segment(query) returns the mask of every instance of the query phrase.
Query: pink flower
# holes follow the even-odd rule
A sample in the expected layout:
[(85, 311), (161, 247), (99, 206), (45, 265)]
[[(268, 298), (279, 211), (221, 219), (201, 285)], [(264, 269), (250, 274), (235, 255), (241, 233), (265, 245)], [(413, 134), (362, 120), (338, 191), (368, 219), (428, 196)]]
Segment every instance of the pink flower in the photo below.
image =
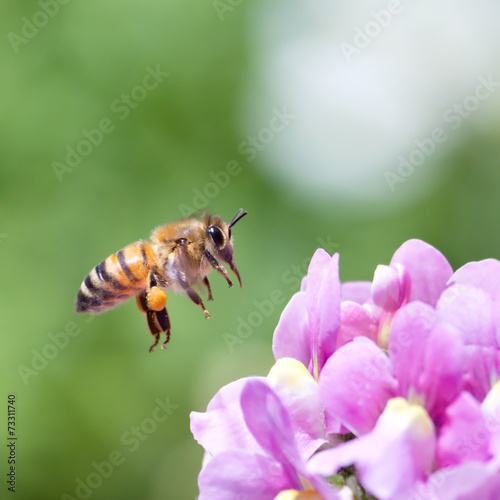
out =
[[(453, 272), (451, 267), (444, 256), (437, 250), (423, 241), (414, 239), (406, 242), (396, 251), (392, 258), (389, 266), (379, 265), (376, 269), (371, 287), (369, 299), (357, 305), (351, 301), (342, 303), (342, 325), (339, 337), (343, 335), (342, 327), (347, 324), (351, 327), (348, 335), (344, 335), (346, 340), (350, 340), (356, 336), (367, 336), (377, 341), (380, 346), (387, 348), (392, 322), (397, 311), (407, 303), (418, 300), (434, 307), (438, 300)], [(355, 311), (362, 321), (353, 322), (351, 317)], [(367, 331), (367, 326), (369, 322), (376, 325), (374, 332), (371, 326)], [(361, 311), (362, 304), (365, 314)]]
[(273, 337), (273, 352), (276, 360), (285, 357), (291, 357), (297, 359), (305, 365), (317, 380), (320, 372), (328, 357), (335, 351), (337, 340), (337, 334), (340, 324), (340, 287), (338, 261), (340, 256), (336, 254), (331, 257), (323, 250), (319, 249), (315, 253), (309, 266), (305, 288), (293, 296), (283, 312)]
[[(355, 481), (340, 489), (329, 482), (341, 469), (354, 464), (356, 477), (364, 489), (379, 500), (492, 500), (500, 498), (500, 262), (492, 259), (467, 264), (454, 273), (443, 255), (431, 246), (419, 240), (409, 240), (397, 250), (388, 266), (378, 266), (372, 282), (339, 283), (338, 253), (331, 257), (322, 249), (315, 252), (300, 291), (294, 295), (282, 313), (273, 337), (273, 352), (277, 361), (267, 377), (247, 377), (223, 387), (210, 402), (206, 412), (191, 414), (191, 430), (207, 454), (199, 478), (200, 500), (242, 498), (255, 500), (350, 499), (359, 494)], [(338, 434), (353, 433), (354, 439), (344, 442)]]
[[(205, 414), (191, 413), (191, 426), (194, 436), (206, 448), (208, 455), (205, 464), (199, 476), (200, 500), (232, 500), (236, 498), (271, 500), (281, 493), (289, 490), (315, 492), (326, 500), (340, 500), (337, 489), (319, 476), (309, 473), (303, 455), (304, 450), (297, 438), (311, 423), (308, 416), (301, 422), (302, 410), (291, 397), (288, 402), (295, 410), (293, 417), (266, 380), (254, 377), (244, 379), (223, 388), (211, 402)], [(311, 415), (317, 414), (317, 407)]]
[[(436, 474), (445, 472), (452, 474), (469, 462), (481, 462), (489, 473), (485, 475), (485, 482), (498, 473), (499, 456), (497, 447), (500, 423), (495, 431), (487, 428), (487, 414), (478, 401), (467, 389), (477, 389), (485, 373), (492, 375), (497, 373), (489, 358), (474, 369), (466, 362), (471, 359), (478, 361), (477, 349), (470, 350), (465, 342), (468, 338), (483, 339), (482, 352), (498, 352), (493, 334), (492, 304), (486, 293), (475, 287), (453, 285), (444, 294), (452, 294), (439, 298), (436, 309), (419, 301), (410, 302), (395, 314), (389, 338), (389, 357), (371, 340), (359, 338), (339, 349), (326, 363), (320, 377), (320, 392), (328, 415), (341, 423), (359, 438), (338, 447), (318, 453), (309, 463), (310, 472), (330, 476), (343, 466), (354, 464), (364, 488), (381, 500), (413, 498), (421, 487), (434, 488)], [(482, 439), (472, 447), (469, 442), (478, 432)], [(497, 419), (500, 398), (496, 398), (493, 405)], [(396, 469), (398, 474), (388, 474)]]
[(453, 272), (451, 267), (443, 255), (433, 247), (419, 240), (409, 240), (396, 251), (389, 266), (378, 266), (372, 282), (353, 282), (340, 285), (337, 253), (332, 258), (323, 250), (317, 250), (313, 257), (301, 290), (294, 295), (283, 311), (273, 337), (273, 352), (276, 360), (282, 357), (293, 357), (303, 363), (317, 379), (327, 359), (338, 348), (358, 336), (363, 336), (378, 342), (382, 347), (387, 347), (389, 333), (395, 313), (408, 302), (419, 300), (434, 307)]
[(328, 414), (336, 418), (357, 436), (370, 431), (389, 400), (395, 397), (402, 397), (411, 402), (422, 404), (433, 420), (438, 424), (446, 406), (455, 399), (462, 389), (462, 368), (464, 356), (461, 340), (453, 326), (439, 321), (432, 307), (420, 302), (413, 302), (400, 310), (394, 320), (389, 345), (389, 356), (372, 341), (361, 337), (342, 347), (329, 360), (320, 376), (320, 392)]
[(478, 262), (471, 262), (456, 271), (449, 281), (449, 287), (442, 295), (437, 305), (437, 311), (441, 318), (455, 325), (459, 330), (466, 347), (466, 356), (464, 369), (465, 375), (465, 387), (481, 401), (485, 398), (492, 386), (499, 380), (500, 357), (500, 262), (492, 258)]

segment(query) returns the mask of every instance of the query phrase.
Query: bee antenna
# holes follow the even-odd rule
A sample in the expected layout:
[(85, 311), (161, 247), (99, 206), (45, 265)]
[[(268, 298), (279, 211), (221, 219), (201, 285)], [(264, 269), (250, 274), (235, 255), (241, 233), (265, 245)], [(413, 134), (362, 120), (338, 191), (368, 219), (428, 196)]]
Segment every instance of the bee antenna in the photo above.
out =
[(240, 208), (237, 213), (233, 218), (229, 224), (228, 223), (228, 228), (230, 228), (233, 226), (241, 219), (246, 215), (247, 215), (247, 212)]

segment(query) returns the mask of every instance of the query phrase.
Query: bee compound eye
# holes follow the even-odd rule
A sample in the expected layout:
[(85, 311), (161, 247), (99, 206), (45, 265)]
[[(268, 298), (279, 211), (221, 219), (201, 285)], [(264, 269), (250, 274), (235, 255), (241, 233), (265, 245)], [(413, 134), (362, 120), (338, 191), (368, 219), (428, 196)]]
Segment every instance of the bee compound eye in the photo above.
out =
[(207, 232), (209, 234), (217, 248), (221, 248), (224, 244), (224, 236), (222, 232), (218, 227), (212, 225), (208, 227)]

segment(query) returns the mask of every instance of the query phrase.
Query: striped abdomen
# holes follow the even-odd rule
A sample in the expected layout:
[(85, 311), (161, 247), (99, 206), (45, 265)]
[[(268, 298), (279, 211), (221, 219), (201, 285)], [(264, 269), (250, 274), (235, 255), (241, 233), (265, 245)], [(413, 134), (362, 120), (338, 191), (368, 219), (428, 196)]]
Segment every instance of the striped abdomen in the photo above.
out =
[(147, 287), (147, 279), (150, 268), (154, 267), (154, 252), (152, 243), (140, 241), (131, 244), (118, 252), (110, 256), (93, 269), (86, 277), (81, 286), (76, 299), (75, 308), (76, 312), (96, 312), (111, 307), (120, 302), (138, 294)]

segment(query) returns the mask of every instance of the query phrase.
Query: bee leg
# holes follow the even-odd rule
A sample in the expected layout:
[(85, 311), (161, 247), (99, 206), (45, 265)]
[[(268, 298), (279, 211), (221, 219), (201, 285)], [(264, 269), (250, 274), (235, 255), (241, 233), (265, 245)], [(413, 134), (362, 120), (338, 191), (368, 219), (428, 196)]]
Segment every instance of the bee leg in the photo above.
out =
[(150, 271), (148, 283), (148, 288), (136, 297), (138, 307), (142, 311), (146, 313), (147, 317), (148, 326), (151, 333), (155, 338), (154, 344), (150, 347), (149, 352), (152, 352), (159, 342), (160, 333), (166, 332), (166, 340), (162, 346), (163, 350), (170, 338), (170, 330), (171, 328), (168, 314), (165, 305), (166, 299), (166, 295), (158, 286), (158, 282), (165, 286), (163, 278), (152, 271)]
[(161, 349), (165, 349), (166, 348), (166, 344), (169, 342), (170, 338), (170, 329), (171, 329), (169, 317), (166, 308), (164, 308), (160, 311), (156, 311), (156, 319), (158, 323), (162, 326), (162, 330), (166, 335), (166, 339), (164, 343), (162, 344)]
[(155, 311), (151, 310), (147, 311), (147, 319), (149, 328), (151, 333), (155, 338), (155, 343), (150, 347), (149, 351), (152, 352), (159, 342), (160, 333), (164, 332), (166, 335), (166, 340), (162, 345), (162, 349), (165, 349), (166, 345), (170, 339), (170, 330), (171, 328), (168, 314), (166, 308), (164, 308), (160, 311)]
[(207, 320), (210, 316), (209, 312), (206, 309), (200, 296), (189, 284), (185, 277), (184, 273), (178, 271), (176, 274), (177, 276), (177, 280), (181, 286), (186, 292), (190, 299), (197, 305), (201, 306)]
[(159, 311), (165, 307), (166, 301), (166, 293), (158, 286), (168, 287), (168, 284), (165, 279), (152, 270), (149, 273), (147, 289), (136, 296), (137, 306), (141, 312), (145, 313), (150, 310)]
[(148, 309), (149, 309), (147, 301), (146, 293), (145, 291), (140, 293), (140, 294), (136, 296), (136, 301), (138, 309), (143, 313), (147, 313)]
[(155, 323), (160, 326), (162, 332), (166, 333), (166, 341), (162, 344), (161, 349), (165, 349), (167, 344), (170, 339), (170, 333), (171, 327), (169, 318), (168, 313), (165, 307), (159, 311), (155, 311)]
[(204, 253), (205, 256), (213, 268), (217, 270), (226, 280), (229, 286), (230, 287), (234, 286), (233, 285), (226, 270), (208, 250), (205, 250)]
[(151, 346), (149, 349), (149, 352), (152, 353), (155, 347), (158, 345), (160, 336), (160, 332), (156, 324), (153, 311), (148, 311), (147, 314), (148, 325), (151, 333), (155, 338), (155, 342)]
[(165, 308), (166, 302), (166, 294), (159, 287), (155, 286), (148, 291), (146, 296), (148, 305), (150, 310), (156, 311), (160, 311)]
[[(164, 278), (154, 271), (150, 270), (148, 278), (148, 285), (146, 292), (147, 310), (152, 310), (157, 312), (161, 312), (165, 309), (166, 301), (166, 295), (164, 291), (159, 287), (168, 288), (168, 282)], [(165, 314), (161, 315), (165, 317)], [(168, 320), (168, 314), (167, 317)]]
[(164, 288), (168, 288), (169, 284), (167, 280), (157, 272), (153, 270), (149, 270), (148, 281), (148, 289), (149, 289), (155, 286), (157, 287)]
[(206, 319), (210, 318), (210, 314), (209, 313), (206, 309), (201, 298), (197, 292), (193, 289), (190, 287), (186, 289), (185, 289), (187, 294), (192, 301), (197, 305), (201, 306), (203, 310)]
[(209, 301), (213, 301), (214, 300), (213, 297), (210, 284), (208, 279), (206, 276), (204, 279), (203, 277), (203, 282), (207, 288), (208, 290), (208, 299)]

